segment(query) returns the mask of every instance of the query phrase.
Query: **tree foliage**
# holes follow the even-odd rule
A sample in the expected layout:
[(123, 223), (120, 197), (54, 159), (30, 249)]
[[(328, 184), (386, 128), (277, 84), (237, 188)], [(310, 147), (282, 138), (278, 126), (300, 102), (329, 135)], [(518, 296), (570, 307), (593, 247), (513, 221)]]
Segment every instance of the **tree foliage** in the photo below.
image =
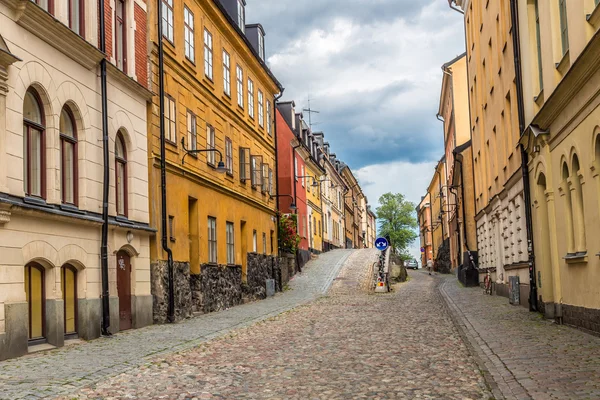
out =
[(413, 259), (409, 254), (409, 246), (418, 236), (416, 232), (418, 225), (415, 208), (415, 204), (405, 199), (404, 195), (400, 194), (386, 193), (379, 198), (379, 202), (380, 206), (376, 209), (376, 213), (379, 225), (379, 236), (385, 237), (389, 236), (391, 248), (393, 252), (398, 254), (404, 259)]

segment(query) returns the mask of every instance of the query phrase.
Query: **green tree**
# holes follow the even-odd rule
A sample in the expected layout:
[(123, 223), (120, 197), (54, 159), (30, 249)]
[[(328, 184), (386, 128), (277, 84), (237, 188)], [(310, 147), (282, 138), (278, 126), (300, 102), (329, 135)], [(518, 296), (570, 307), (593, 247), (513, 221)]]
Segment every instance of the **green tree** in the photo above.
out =
[(404, 195), (400, 194), (386, 193), (379, 198), (379, 202), (380, 206), (376, 209), (376, 213), (379, 224), (379, 237), (390, 237), (390, 245), (393, 252), (400, 255), (404, 260), (413, 258), (409, 253), (409, 246), (418, 236), (416, 232), (418, 225), (416, 217), (415, 204), (405, 199)]

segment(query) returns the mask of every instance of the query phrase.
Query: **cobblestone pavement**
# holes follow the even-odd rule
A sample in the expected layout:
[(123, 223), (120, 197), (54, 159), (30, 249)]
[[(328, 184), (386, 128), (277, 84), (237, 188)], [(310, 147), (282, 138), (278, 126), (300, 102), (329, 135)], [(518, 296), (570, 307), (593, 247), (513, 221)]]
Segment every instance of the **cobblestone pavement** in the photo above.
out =
[(61, 399), (362, 399), (489, 399), (490, 395), (482, 377), (453, 323), (436, 288), (437, 280), (427, 275), (414, 273), (410, 282), (396, 286), (395, 292), (388, 294), (369, 294), (365, 289), (370, 267), (377, 257), (377, 250), (359, 250), (350, 256), (326, 296), (260, 323), (240, 329), (191, 349), (160, 357), (104, 381), (79, 390)]
[(496, 296), (483, 295), (483, 290), (478, 288), (462, 288), (454, 277), (441, 278), (441, 290), (476, 356), (497, 399), (537, 399), (541, 400), (562, 399), (600, 399), (600, 338), (570, 327), (557, 325), (543, 318), (539, 313), (530, 313), (526, 308), (510, 305), (507, 298)]
[(251, 325), (291, 309), (314, 299), (327, 291), (346, 259), (352, 254), (352, 250), (337, 250), (322, 255), (308, 264), (301, 275), (297, 275), (290, 283), (290, 290), (266, 300), (247, 304), (232, 308), (226, 311), (205, 315), (172, 325), (154, 326), (120, 333), (110, 338), (102, 338), (88, 342), (82, 342), (48, 352), (34, 354), (16, 359), (0, 362), (0, 399), (28, 399), (53, 398), (106, 379), (165, 355), (191, 348), (216, 337), (222, 336), (235, 329)]

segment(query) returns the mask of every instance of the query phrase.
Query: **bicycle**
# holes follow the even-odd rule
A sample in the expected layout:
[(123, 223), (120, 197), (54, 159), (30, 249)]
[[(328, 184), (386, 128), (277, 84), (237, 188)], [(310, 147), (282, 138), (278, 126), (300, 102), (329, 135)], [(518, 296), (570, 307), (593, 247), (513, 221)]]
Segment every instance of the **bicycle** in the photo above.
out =
[(484, 279), (484, 286), (485, 294), (493, 295), (492, 294), (492, 281), (490, 271), (488, 270)]

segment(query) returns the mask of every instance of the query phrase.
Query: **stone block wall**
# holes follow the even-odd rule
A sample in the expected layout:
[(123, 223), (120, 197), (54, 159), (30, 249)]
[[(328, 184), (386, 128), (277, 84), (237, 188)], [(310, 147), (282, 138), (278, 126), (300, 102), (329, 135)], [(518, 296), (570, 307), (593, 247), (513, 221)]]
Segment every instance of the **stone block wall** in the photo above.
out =
[(240, 266), (225, 266), (206, 264), (201, 266), (201, 272), (199, 276), (193, 278), (193, 289), (195, 300), (194, 307), (199, 311), (206, 313), (220, 311), (238, 305), (242, 303), (242, 270)]
[[(168, 314), (168, 270), (167, 261), (161, 261), (151, 264), (151, 289), (153, 297), (153, 318), (154, 322), (159, 324), (168, 322), (167, 318)], [(190, 272), (189, 263), (174, 262), (175, 321), (180, 321), (191, 316), (193, 311), (192, 302), (192, 292), (190, 282)]]
[(277, 257), (254, 253), (248, 253), (247, 266), (247, 281), (244, 287), (244, 300), (257, 300), (266, 298), (266, 280), (271, 279), (275, 280), (275, 291), (279, 293), (282, 289), (282, 275), (280, 267), (280, 262)]
[(563, 304), (562, 303), (563, 321), (564, 323), (570, 325), (585, 329), (585, 330), (593, 332), (597, 334), (600, 333), (600, 310)]

